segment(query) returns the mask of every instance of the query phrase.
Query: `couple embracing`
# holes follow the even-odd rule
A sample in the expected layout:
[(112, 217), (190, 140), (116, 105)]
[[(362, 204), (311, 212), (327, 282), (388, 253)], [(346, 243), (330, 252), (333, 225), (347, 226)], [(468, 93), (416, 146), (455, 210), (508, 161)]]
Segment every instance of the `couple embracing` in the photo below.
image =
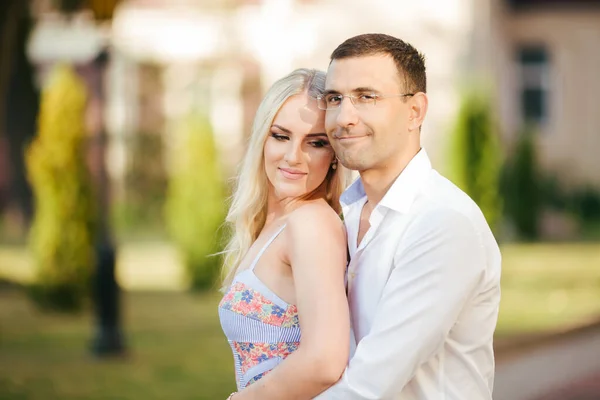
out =
[[(433, 169), (419, 136), (428, 108), (424, 57), (410, 44), (385, 34), (366, 34), (350, 38), (333, 50), (327, 73), (306, 69), (296, 70), (273, 84), (258, 108), (227, 219), (232, 228), (224, 265), (223, 298), (219, 306), (220, 321), (233, 352), (238, 391), (229, 395), (232, 400), (261, 399), (356, 399), (491, 400), (495, 365), (492, 343), (499, 308), (501, 259), (499, 248), (479, 208), (468, 196)], [(360, 177), (347, 187), (350, 170), (358, 171)]]

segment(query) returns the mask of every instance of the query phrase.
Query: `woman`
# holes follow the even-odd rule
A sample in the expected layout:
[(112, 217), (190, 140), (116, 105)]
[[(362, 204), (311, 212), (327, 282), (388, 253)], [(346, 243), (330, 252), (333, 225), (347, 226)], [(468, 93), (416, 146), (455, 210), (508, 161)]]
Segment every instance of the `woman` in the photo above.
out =
[(243, 162), (227, 220), (233, 226), (233, 234), (226, 249), (223, 289), (226, 293), (218, 308), (223, 329), (233, 350), (238, 390), (229, 397), (235, 400), (262, 399), (312, 398), (336, 382), (341, 376), (347, 363), (349, 346), (349, 315), (344, 283), (346, 261), (346, 236), (340, 216), (339, 197), (346, 184), (346, 172), (338, 163), (325, 133), (324, 112), (317, 108), (316, 96), (324, 90), (325, 74), (316, 70), (299, 69), (278, 81), (270, 88), (257, 111), (247, 152)]

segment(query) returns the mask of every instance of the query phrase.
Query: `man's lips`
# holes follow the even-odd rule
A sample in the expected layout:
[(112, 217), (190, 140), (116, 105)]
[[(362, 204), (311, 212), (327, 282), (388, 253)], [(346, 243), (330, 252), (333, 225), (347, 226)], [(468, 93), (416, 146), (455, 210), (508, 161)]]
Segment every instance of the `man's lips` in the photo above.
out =
[(279, 168), (279, 169), (284, 177), (288, 179), (295, 180), (301, 179), (307, 174), (301, 171), (292, 169), (284, 168)]
[(339, 130), (334, 131), (331, 136), (336, 140), (343, 141), (348, 141), (360, 139), (369, 136), (369, 133), (357, 132), (352, 132), (348, 130), (343, 129), (339, 129)]
[(362, 139), (368, 136), (366, 135), (355, 135), (351, 136), (345, 136), (335, 137), (335, 139), (341, 142), (349, 142)]
[(346, 136), (338, 137), (339, 140), (348, 140), (361, 138), (366, 137), (363, 135), (359, 135), (355, 136)]

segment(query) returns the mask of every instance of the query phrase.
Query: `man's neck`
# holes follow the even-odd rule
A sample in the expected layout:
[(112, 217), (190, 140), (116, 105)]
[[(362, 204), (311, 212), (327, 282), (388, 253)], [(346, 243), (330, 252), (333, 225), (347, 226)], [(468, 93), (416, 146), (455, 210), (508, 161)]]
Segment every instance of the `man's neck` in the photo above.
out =
[(360, 176), (368, 201), (373, 208), (380, 202), (398, 177), (420, 150), (420, 147), (415, 150), (408, 151), (402, 154), (398, 157), (385, 164), (380, 168), (376, 168), (360, 171)]

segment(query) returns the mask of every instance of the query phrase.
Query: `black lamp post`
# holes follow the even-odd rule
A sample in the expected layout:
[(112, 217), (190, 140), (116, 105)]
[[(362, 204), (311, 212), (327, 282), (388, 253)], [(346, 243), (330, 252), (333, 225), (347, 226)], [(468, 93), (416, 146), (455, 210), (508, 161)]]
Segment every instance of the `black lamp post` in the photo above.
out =
[[(99, 200), (99, 215), (96, 249), (96, 269), (93, 284), (93, 294), (96, 323), (96, 329), (91, 348), (94, 355), (98, 356), (119, 355), (123, 354), (125, 350), (120, 324), (120, 289), (115, 277), (116, 251), (110, 228), (110, 182), (107, 171), (105, 159), (107, 144), (107, 135), (103, 121), (98, 124), (98, 130), (95, 136), (94, 156)], [(92, 89), (100, 105), (100, 109), (104, 110), (104, 75), (109, 55), (108, 51), (103, 50), (92, 63)]]

